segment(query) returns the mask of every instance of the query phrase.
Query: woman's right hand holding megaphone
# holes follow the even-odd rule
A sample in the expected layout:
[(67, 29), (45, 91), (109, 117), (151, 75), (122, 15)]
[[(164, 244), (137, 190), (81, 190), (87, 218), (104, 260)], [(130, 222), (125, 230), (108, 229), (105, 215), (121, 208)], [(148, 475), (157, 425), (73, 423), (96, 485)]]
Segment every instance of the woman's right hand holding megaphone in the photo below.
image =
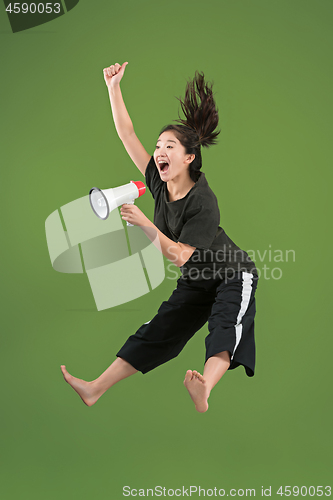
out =
[(111, 67), (105, 68), (103, 69), (104, 77), (107, 86), (110, 87), (114, 87), (114, 86), (119, 84), (124, 74), (125, 69), (128, 63), (129, 62), (125, 62), (121, 65), (117, 63), (114, 65), (109, 66)]

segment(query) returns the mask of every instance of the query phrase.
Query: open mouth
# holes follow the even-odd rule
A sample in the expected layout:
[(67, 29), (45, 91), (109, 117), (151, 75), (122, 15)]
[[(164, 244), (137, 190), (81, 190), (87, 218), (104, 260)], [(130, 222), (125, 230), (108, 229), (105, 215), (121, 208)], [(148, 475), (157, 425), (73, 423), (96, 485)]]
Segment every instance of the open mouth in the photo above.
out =
[(168, 163), (163, 161), (159, 161), (158, 163), (160, 170), (161, 173), (165, 173), (167, 172), (169, 168), (169, 164)]

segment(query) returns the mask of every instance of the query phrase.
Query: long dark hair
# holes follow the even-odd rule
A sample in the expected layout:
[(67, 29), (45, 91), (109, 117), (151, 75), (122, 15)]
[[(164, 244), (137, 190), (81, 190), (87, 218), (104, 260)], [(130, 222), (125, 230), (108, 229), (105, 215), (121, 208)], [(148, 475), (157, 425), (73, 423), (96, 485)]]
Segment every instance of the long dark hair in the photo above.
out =
[(219, 119), (218, 112), (213, 95), (212, 84), (205, 82), (204, 74), (196, 72), (193, 80), (187, 82), (184, 100), (178, 97), (185, 119), (178, 118), (175, 124), (168, 125), (162, 129), (161, 133), (169, 130), (173, 131), (180, 142), (185, 148), (187, 154), (194, 154), (195, 158), (190, 165), (190, 175), (192, 180), (197, 181), (199, 177), (202, 165), (201, 146), (206, 147), (217, 143), (217, 137), (220, 132), (217, 128)]

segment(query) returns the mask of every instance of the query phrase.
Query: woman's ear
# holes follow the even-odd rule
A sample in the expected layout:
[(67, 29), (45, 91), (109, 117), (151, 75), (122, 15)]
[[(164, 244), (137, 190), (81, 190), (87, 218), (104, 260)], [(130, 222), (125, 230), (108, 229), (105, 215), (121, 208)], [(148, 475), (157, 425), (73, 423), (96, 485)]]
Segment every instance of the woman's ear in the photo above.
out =
[(191, 163), (193, 162), (195, 158), (195, 154), (190, 154), (192, 155), (188, 155), (186, 161), (186, 162), (190, 164)]

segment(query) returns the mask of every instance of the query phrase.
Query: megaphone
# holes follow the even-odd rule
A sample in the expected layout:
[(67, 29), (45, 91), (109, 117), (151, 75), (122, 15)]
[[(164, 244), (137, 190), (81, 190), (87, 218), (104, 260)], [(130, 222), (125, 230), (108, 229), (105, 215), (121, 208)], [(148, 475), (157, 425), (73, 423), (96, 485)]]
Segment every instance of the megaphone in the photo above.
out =
[(131, 181), (130, 183), (114, 188), (102, 190), (96, 187), (92, 188), (89, 193), (89, 198), (91, 206), (94, 212), (100, 219), (105, 220), (107, 219), (111, 211), (124, 204), (133, 204), (135, 199), (144, 194), (146, 189), (144, 183), (140, 181)]

